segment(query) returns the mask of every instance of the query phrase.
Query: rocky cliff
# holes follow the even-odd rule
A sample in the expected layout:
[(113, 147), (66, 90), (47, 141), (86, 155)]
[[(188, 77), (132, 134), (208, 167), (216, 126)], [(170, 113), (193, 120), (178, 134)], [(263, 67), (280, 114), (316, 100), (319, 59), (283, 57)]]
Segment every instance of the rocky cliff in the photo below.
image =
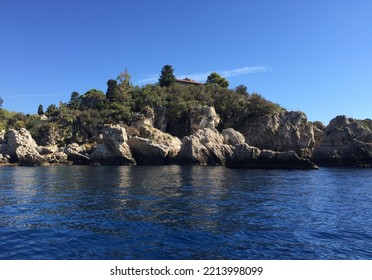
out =
[(315, 143), (314, 127), (308, 121), (304, 113), (296, 111), (289, 112), (282, 112), (273, 114), (258, 118), (251, 119), (250, 121), (245, 124), (243, 133), (245, 134), (246, 142), (250, 145), (255, 146), (261, 149), (267, 149), (280, 152), (292, 150), (301, 156), (310, 156), (313, 150)]
[(338, 116), (331, 120), (329, 124), (325, 129), (319, 143), (313, 152), (312, 159), (320, 165), (343, 166), (372, 166), (372, 120), (357, 120), (343, 116)]
[(122, 125), (105, 125), (94, 132), (96, 142), (76, 143), (63, 143), (58, 146), (52, 140), (44, 143), (48, 145), (39, 146), (26, 129), (0, 131), (0, 164), (40, 165), (49, 164), (107, 164), (138, 165), (155, 164), (224, 165), (229, 167), (246, 168), (291, 168), (313, 169), (318, 167), (314, 164), (323, 165), (350, 166), (372, 166), (372, 120), (356, 120), (342, 116), (337, 117), (326, 127), (309, 123), (302, 112), (284, 112), (268, 115), (260, 119), (251, 120), (245, 127), (243, 134), (231, 128), (225, 129), (221, 132), (216, 129), (220, 119), (213, 107), (203, 107), (190, 112), (190, 120), (192, 133), (180, 139), (154, 127), (156, 120), (154, 112), (150, 109), (145, 112), (129, 128)]

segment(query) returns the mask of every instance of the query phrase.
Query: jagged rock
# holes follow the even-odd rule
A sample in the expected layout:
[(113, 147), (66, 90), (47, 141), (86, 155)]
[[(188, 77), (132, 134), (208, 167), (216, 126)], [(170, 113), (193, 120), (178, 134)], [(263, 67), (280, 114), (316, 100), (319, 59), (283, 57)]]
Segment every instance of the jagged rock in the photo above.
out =
[(7, 149), (6, 153), (10, 155), (11, 159), (11, 162), (17, 163), (21, 165), (41, 165), (47, 162), (45, 160), (38, 151), (38, 147), (35, 141), (27, 130), (22, 127), (19, 131), (12, 129), (9, 130), (6, 135)]
[(51, 146), (40, 146), (39, 145), (38, 150), (40, 154), (48, 163), (55, 164), (69, 164), (68, 157), (68, 156), (64, 151), (65, 149), (68, 150), (73, 150), (71, 147), (67, 148), (63, 149), (59, 148), (55, 145)]
[(222, 131), (223, 141), (224, 139), (224, 144), (235, 146), (239, 144), (245, 143), (245, 139), (244, 135), (237, 131), (232, 128), (227, 128), (229, 129), (225, 129)]
[(261, 149), (267, 149), (275, 151), (287, 151), (292, 150), (301, 156), (309, 156), (314, 148), (315, 142), (313, 125), (307, 121), (306, 115), (303, 112), (293, 111), (291, 112), (282, 112), (255, 119), (245, 124), (244, 133), (246, 141), (249, 145), (257, 147)]
[(191, 132), (193, 133), (201, 129), (208, 128), (212, 129), (216, 128), (220, 121), (220, 117), (217, 114), (214, 108), (215, 107), (202, 107), (191, 111), (190, 117), (191, 127)]
[(336, 118), (332, 119), (324, 131), (319, 146), (315, 148), (312, 158), (317, 164), (322, 165), (347, 166), (372, 166), (372, 120), (368, 119), (364, 120), (357, 120), (343, 116), (337, 116)]
[(236, 145), (233, 154), (227, 161), (226, 166), (233, 168), (260, 168), (301, 169), (317, 169), (317, 166), (307, 158), (300, 157), (293, 151), (279, 152), (268, 150), (261, 150), (256, 147), (252, 147), (245, 143)]
[(227, 159), (232, 155), (233, 151), (232, 146), (224, 144), (223, 136), (219, 134), (217, 130), (208, 128), (206, 128), (199, 130), (191, 136), (183, 137), (181, 149), (179, 153), (175, 159), (177, 163), (182, 164), (211, 165), (224, 165)]
[(128, 139), (127, 134), (125, 128), (118, 125), (106, 125), (103, 130), (103, 143), (98, 145), (94, 151), (90, 156), (90, 161), (93, 163), (106, 164), (131, 165), (136, 164), (129, 147), (126, 142)]
[(140, 137), (133, 137), (128, 140), (128, 144), (131, 150), (133, 156), (138, 164), (165, 164), (169, 158), (175, 157), (178, 153), (181, 147), (181, 141), (176, 137), (172, 136), (157, 129), (153, 127), (145, 125), (139, 128), (139, 133)]
[(86, 153), (85, 155), (86, 150), (85, 147), (81, 146), (80, 145), (76, 143), (71, 143), (73, 144), (70, 144), (65, 147), (63, 152), (67, 155), (67, 159), (68, 161), (72, 161), (75, 164), (83, 164), (81, 165), (89, 164), (90, 160), (89, 156)]
[(153, 109), (153, 108), (147, 106), (147, 107), (143, 108), (145, 109), (140, 113), (135, 114), (135, 116), (133, 116), (137, 119), (132, 123), (133, 126), (138, 128), (144, 126), (153, 126), (155, 121), (155, 113)]
[(167, 147), (163, 145), (155, 143), (151, 140), (140, 137), (133, 137), (128, 140), (128, 144), (134, 158), (138, 164), (148, 164), (161, 165), (165, 164), (165, 160), (167, 153)]

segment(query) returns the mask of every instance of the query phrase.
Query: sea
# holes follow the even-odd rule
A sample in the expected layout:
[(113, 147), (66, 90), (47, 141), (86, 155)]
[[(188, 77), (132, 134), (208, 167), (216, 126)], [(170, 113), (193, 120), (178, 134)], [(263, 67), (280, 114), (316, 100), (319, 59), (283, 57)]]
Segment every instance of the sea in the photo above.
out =
[(322, 168), (318, 170), (281, 170), (231, 169), (220, 166), (64, 166), (27, 167), (0, 166), (0, 259), (11, 260), (97, 260), (166, 260), (205, 260), (225, 259), (230, 260), (335, 260), (372, 259), (372, 169), (346, 168)]

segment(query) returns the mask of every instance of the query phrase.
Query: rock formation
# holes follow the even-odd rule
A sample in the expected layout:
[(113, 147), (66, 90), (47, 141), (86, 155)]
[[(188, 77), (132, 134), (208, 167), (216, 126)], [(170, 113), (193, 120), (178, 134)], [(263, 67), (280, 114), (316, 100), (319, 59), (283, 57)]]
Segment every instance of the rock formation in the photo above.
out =
[(293, 151), (279, 152), (268, 150), (261, 150), (255, 147), (250, 146), (245, 143), (236, 145), (233, 155), (227, 160), (226, 166), (236, 168), (269, 168), (300, 169), (317, 169), (317, 166), (308, 159), (300, 157)]
[(190, 115), (191, 128), (191, 132), (193, 133), (201, 129), (208, 128), (212, 129), (216, 128), (220, 121), (220, 117), (217, 114), (214, 108), (215, 107), (204, 107), (193, 110)]
[(301, 156), (309, 156), (314, 148), (315, 142), (313, 126), (308, 122), (305, 114), (301, 112), (293, 112), (285, 112), (277, 113), (260, 118), (255, 119), (250, 122), (246, 123), (244, 130), (246, 141), (249, 145), (255, 146), (261, 149), (267, 149), (275, 151), (287, 151), (292, 150)]
[(357, 120), (343, 116), (337, 116), (336, 118), (332, 119), (324, 131), (319, 144), (315, 149), (313, 153), (312, 158), (317, 164), (321, 165), (344, 166), (372, 166), (372, 120)]
[(127, 143), (128, 137), (125, 128), (118, 125), (106, 125), (103, 130), (103, 143), (98, 145), (94, 151), (90, 156), (90, 160), (92, 163), (107, 164), (117, 164), (132, 165), (137, 164), (133, 157)]
[(204, 107), (192, 111), (190, 120), (192, 133), (181, 140), (154, 127), (156, 116), (151, 108), (143, 112), (133, 127), (125, 128), (119, 125), (106, 125), (90, 132), (89, 141), (81, 144), (74, 143), (68, 144), (60, 143), (61, 139), (54, 130), (48, 130), (51, 136), (45, 135), (44, 145), (39, 147), (27, 129), (0, 131), (0, 165), (8, 164), (33, 165), (56, 164), (114, 164), (118, 165), (151, 164), (224, 165), (235, 168), (270, 168), (311, 169), (317, 168), (313, 162), (319, 165), (346, 166), (367, 166), (372, 167), (372, 120), (357, 120), (343, 116), (339, 116), (332, 120), (326, 128), (319, 123), (309, 123), (302, 112), (285, 112), (269, 115), (261, 119), (255, 119), (245, 125), (244, 135), (238, 131), (231, 128), (224, 129), (221, 134), (216, 128), (220, 120), (213, 107)]
[(230, 128), (222, 130), (222, 133), (224, 144), (235, 146), (239, 144), (245, 143), (245, 139), (244, 135), (237, 131), (231, 128)]
[(38, 165), (43, 164), (47, 161), (43, 158), (38, 151), (38, 146), (35, 141), (27, 130), (22, 127), (19, 131), (12, 129), (9, 130), (6, 135), (6, 154), (10, 155), (10, 161), (15, 162), (21, 165)]
[(207, 128), (197, 130), (193, 135), (183, 137), (181, 149), (179, 153), (176, 158), (176, 162), (180, 164), (212, 165), (224, 165), (228, 157), (232, 154), (233, 150), (232, 146), (224, 144), (224, 140), (222, 135), (215, 129)]
[(177, 155), (181, 148), (181, 141), (176, 137), (172, 136), (157, 129), (153, 127), (148, 125), (143, 126), (139, 127), (139, 131), (140, 137), (137, 136), (129, 138), (128, 143), (133, 156), (138, 164), (165, 164), (169, 158), (173, 158)]

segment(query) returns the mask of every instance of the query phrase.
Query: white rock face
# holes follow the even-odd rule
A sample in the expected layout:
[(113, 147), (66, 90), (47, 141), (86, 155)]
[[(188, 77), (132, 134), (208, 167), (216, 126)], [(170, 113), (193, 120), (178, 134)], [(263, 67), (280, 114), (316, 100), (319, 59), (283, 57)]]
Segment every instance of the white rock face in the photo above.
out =
[(35, 141), (27, 130), (22, 127), (19, 131), (12, 129), (9, 130), (6, 135), (7, 148), (7, 152), (5, 152), (11, 156), (12, 161), (16, 162), (22, 165), (36, 165), (45, 163), (45, 159), (42, 157), (38, 151), (38, 146)]
[(192, 135), (184, 137), (182, 141), (181, 149), (177, 157), (178, 163), (182, 164), (213, 165), (224, 165), (227, 159), (232, 155), (233, 151), (233, 147), (229, 145), (224, 144), (224, 139), (222, 135), (218, 133), (216, 129), (205, 128), (197, 131)]
[(191, 112), (191, 129), (192, 133), (193, 133), (201, 129), (208, 128), (212, 129), (216, 128), (220, 121), (220, 117), (217, 114), (214, 107), (201, 107), (203, 108), (196, 109)]
[(245, 139), (244, 135), (237, 131), (231, 128), (227, 128), (229, 129), (225, 129), (222, 131), (222, 135), (224, 140), (224, 144), (235, 146), (239, 144), (245, 143)]
[(250, 146), (245, 143), (236, 145), (233, 155), (228, 159), (227, 164), (228, 167), (246, 168), (279, 168), (302, 169), (317, 169), (317, 166), (312, 162), (309, 159), (300, 157), (293, 151), (278, 152), (269, 150), (261, 150), (256, 147)]
[(332, 119), (324, 131), (319, 144), (315, 149), (312, 157), (315, 162), (321, 165), (335, 165), (358, 166), (372, 166), (372, 120), (367, 119), (365, 120), (357, 120), (343, 116), (337, 116), (336, 118)]
[(90, 156), (90, 161), (102, 164), (116, 164), (131, 165), (136, 164), (129, 147), (127, 143), (128, 137), (125, 128), (118, 125), (106, 125), (103, 130), (103, 143), (98, 145), (94, 152)]
[(290, 112), (285, 112), (277, 113), (263, 117), (264, 118), (257, 119), (245, 125), (244, 133), (246, 141), (249, 145), (257, 147), (261, 149), (267, 149), (275, 151), (287, 151), (292, 150), (301, 156), (309, 156), (315, 146), (314, 129), (313, 125), (308, 122), (305, 114), (301, 112), (294, 111)]
[(133, 137), (128, 140), (128, 144), (134, 157), (138, 164), (165, 164), (169, 158), (172, 158), (177, 155), (181, 147), (181, 142), (178, 138), (171, 135), (151, 126), (145, 125), (139, 128), (140, 137)]

